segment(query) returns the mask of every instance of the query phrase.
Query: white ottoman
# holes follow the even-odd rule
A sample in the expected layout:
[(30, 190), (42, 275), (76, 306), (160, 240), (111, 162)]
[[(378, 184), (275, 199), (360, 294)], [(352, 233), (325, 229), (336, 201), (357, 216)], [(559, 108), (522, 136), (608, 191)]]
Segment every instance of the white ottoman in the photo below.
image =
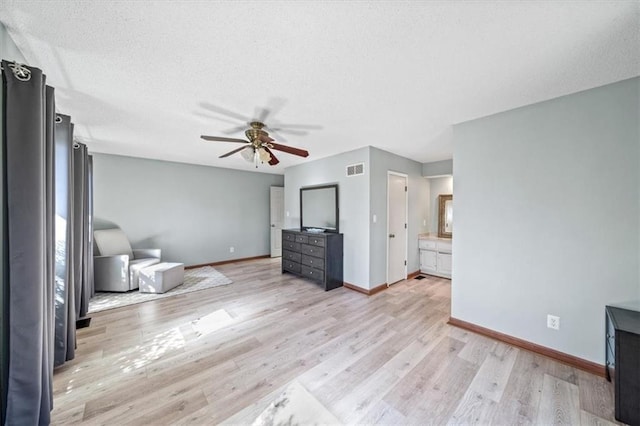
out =
[(146, 293), (163, 293), (183, 283), (184, 281), (184, 263), (171, 263), (163, 262), (141, 269), (139, 273), (139, 292)]

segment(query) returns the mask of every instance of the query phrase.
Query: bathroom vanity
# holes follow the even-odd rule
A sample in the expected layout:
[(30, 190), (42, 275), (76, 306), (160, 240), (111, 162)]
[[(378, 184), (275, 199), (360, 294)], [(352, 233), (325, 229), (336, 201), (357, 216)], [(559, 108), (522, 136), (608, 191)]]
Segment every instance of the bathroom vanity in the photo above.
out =
[(419, 237), (420, 263), (420, 272), (431, 275), (447, 278), (451, 278), (452, 264), (452, 240), (448, 238), (441, 238), (427, 234), (421, 234)]

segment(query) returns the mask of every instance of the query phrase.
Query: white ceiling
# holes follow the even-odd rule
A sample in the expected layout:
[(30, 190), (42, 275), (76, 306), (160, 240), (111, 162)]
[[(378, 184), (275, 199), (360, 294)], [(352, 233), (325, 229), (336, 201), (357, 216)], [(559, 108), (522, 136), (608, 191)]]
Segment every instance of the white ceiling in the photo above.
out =
[[(41, 67), (56, 90), (58, 111), (72, 115), (78, 137), (87, 143), (91, 151), (251, 170), (253, 166), (237, 155), (221, 160), (216, 157), (239, 145), (201, 141), (200, 134), (219, 135), (243, 122), (211, 111), (210, 105), (251, 118), (262, 107), (273, 111), (266, 123), (305, 124), (322, 126), (303, 135), (286, 135), (286, 143), (309, 150), (308, 160), (281, 153), (279, 167), (262, 166), (257, 170), (283, 174), (284, 167), (370, 145), (422, 162), (452, 158), (451, 128), (452, 124), (640, 75), (640, 1), (481, 1), (475, 2), (435, 1), (301, 2), (245, 1), (49, 1), (1, 0), (0, 17), (30, 65)], [(227, 136), (244, 137), (241, 132)]]

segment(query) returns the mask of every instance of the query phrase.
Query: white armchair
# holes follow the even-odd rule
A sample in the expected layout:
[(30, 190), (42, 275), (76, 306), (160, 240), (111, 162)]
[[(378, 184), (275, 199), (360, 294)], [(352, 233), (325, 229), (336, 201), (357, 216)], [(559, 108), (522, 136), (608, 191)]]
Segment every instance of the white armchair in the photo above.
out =
[(141, 269), (160, 262), (161, 254), (161, 249), (132, 249), (127, 237), (120, 228), (98, 230), (94, 231), (94, 241), (95, 245), (94, 254), (94, 278), (96, 291), (123, 292), (138, 289), (138, 276)]

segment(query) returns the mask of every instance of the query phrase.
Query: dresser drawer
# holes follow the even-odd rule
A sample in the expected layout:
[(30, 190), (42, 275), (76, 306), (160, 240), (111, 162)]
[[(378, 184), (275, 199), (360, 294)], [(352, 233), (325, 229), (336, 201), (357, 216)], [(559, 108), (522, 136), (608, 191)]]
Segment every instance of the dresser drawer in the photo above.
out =
[(283, 259), (299, 263), (301, 260), (301, 254), (299, 253), (283, 250), (282, 257), (283, 255)]
[(325, 246), (325, 238), (323, 237), (313, 236), (312, 238), (311, 235), (308, 239), (308, 243), (312, 245), (323, 247)]
[(310, 266), (311, 267), (323, 269), (324, 267), (324, 259), (322, 258), (305, 255), (302, 255), (301, 259), (301, 263), (304, 265)]
[(606, 318), (606, 334), (607, 340), (611, 339), (612, 342), (615, 341), (615, 328), (611, 319), (607, 313)]
[(324, 248), (316, 246), (314, 246), (306, 244), (302, 244), (300, 248), (300, 251), (304, 254), (311, 256), (318, 257), (324, 257)]
[(306, 277), (309, 278), (316, 280), (321, 281), (324, 279), (324, 272), (321, 270), (302, 265), (301, 268), (301, 274)]
[(607, 344), (607, 348), (606, 363), (607, 367), (614, 367), (615, 365), (615, 351), (613, 348), (616, 346), (611, 346)]
[(614, 352), (612, 349), (612, 347), (607, 344), (606, 364), (607, 372), (609, 376), (609, 377), (615, 384), (615, 357)]
[(419, 239), (419, 249), (436, 250), (437, 248), (437, 242), (434, 240)]
[(449, 241), (438, 241), (437, 244), (437, 250), (441, 252), (445, 252), (450, 253), (452, 252), (452, 243)]
[(295, 252), (300, 252), (300, 243), (293, 242), (289, 241), (284, 241), (283, 244), (283, 249)]
[(326, 291), (341, 287), (343, 283), (343, 235), (338, 233), (319, 233), (307, 232), (303, 230), (290, 229), (282, 231), (282, 245), (281, 268), (282, 273), (291, 273), (319, 285)]
[(615, 334), (611, 334), (608, 332), (607, 331), (606, 338), (607, 346), (611, 347), (612, 352), (615, 347)]
[(294, 262), (289, 260), (283, 259), (283, 269), (287, 271), (298, 273), (302, 272), (301, 271), (301, 264), (297, 262)]

